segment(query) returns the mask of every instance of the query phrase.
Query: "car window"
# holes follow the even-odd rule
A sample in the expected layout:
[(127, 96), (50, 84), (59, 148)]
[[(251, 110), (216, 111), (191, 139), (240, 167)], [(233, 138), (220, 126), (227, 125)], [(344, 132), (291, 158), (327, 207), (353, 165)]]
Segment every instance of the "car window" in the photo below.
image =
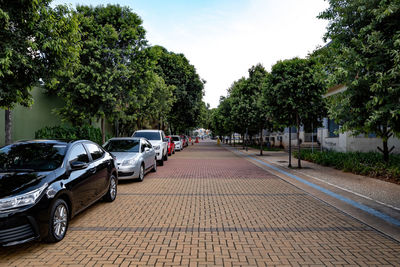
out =
[(59, 167), (62, 163), (65, 155), (66, 149), (66, 144), (42, 143), (18, 143), (7, 146), (0, 149), (0, 171), (13, 170), (17, 170), (30, 169), (40, 171), (46, 171), (55, 169)]
[(68, 161), (70, 164), (77, 161), (88, 163), (89, 163), (89, 158), (87, 153), (82, 144), (77, 144), (79, 145), (76, 145), (72, 148), (69, 156)]
[(89, 152), (91, 155), (93, 160), (96, 160), (102, 157), (104, 153), (104, 151), (99, 147), (95, 144), (89, 143), (85, 145), (87, 146)]
[(175, 141), (180, 141), (180, 138), (176, 136), (174, 136), (171, 138)]
[(149, 140), (161, 140), (160, 135), (160, 133), (158, 132), (135, 132), (134, 136), (132, 137), (143, 137)]
[(140, 142), (139, 140), (128, 140), (120, 139), (116, 139), (114, 140), (110, 140), (105, 144), (104, 148), (109, 151), (112, 152), (139, 152)]

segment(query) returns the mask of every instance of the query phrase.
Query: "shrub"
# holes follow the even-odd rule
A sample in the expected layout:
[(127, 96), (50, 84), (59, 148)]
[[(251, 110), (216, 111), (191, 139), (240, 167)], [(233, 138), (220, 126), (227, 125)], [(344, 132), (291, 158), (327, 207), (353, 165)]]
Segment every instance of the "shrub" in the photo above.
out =
[[(389, 163), (384, 162), (382, 154), (373, 152), (364, 153), (360, 152), (347, 152), (347, 153), (331, 151), (319, 151), (301, 150), (301, 159), (316, 163), (325, 166), (330, 166), (345, 171), (372, 177), (382, 177), (397, 180), (395, 181), (400, 182), (400, 155), (390, 155)], [(296, 158), (298, 155), (297, 150), (294, 154)]]
[(62, 125), (58, 126), (50, 127), (45, 127), (35, 132), (35, 138), (40, 139), (61, 139), (72, 140), (83, 139), (90, 140), (99, 144), (102, 144), (102, 139), (101, 130), (90, 125), (85, 125), (77, 127), (66, 125)]

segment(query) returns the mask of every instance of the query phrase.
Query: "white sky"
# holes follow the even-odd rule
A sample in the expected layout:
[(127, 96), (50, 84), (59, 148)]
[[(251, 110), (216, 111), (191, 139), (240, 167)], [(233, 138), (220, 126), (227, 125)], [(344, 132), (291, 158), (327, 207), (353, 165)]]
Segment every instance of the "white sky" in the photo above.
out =
[(269, 71), (272, 65), (281, 60), (296, 57), (304, 57), (318, 46), (324, 44), (322, 38), (327, 25), (327, 21), (316, 19), (317, 15), (328, 7), (328, 3), (323, 0), (238, 0), (234, 1), (222, 0), (171, 0), (167, 1), (155, 0), (98, 0), (94, 1), (84, 0), (69, 1), (65, 0), (56, 0), (53, 4), (67, 3), (88, 5), (113, 4), (127, 5), (143, 19), (148, 39), (151, 45), (160, 45), (176, 53), (183, 53), (196, 68), (201, 78), (206, 80), (204, 101), (217, 108), (221, 94), (226, 96), (227, 90), (234, 81), (248, 75), (248, 69), (259, 62)]

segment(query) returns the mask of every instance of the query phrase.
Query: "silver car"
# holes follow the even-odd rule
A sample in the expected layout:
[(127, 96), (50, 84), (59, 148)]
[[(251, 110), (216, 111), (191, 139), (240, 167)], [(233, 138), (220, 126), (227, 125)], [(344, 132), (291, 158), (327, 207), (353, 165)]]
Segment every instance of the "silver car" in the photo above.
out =
[(103, 147), (115, 156), (118, 170), (118, 179), (138, 179), (139, 181), (143, 181), (145, 174), (150, 171), (157, 171), (156, 157), (156, 153), (151, 144), (147, 139), (143, 138), (125, 137), (121, 138), (113, 138), (107, 141), (103, 146)]

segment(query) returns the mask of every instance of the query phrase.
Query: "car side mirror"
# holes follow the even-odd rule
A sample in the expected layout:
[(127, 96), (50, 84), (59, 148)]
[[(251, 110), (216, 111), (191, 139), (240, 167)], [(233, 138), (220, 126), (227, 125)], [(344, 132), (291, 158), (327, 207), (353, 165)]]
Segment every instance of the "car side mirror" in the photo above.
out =
[(149, 147), (145, 147), (145, 152), (149, 151), (151, 149)]
[(79, 161), (74, 161), (76, 162), (71, 162), (70, 165), (72, 170), (79, 170), (84, 169), (88, 167), (88, 163), (83, 162)]
[(167, 142), (170, 140), (168, 138), (163, 138), (165, 139), (162, 141)]

